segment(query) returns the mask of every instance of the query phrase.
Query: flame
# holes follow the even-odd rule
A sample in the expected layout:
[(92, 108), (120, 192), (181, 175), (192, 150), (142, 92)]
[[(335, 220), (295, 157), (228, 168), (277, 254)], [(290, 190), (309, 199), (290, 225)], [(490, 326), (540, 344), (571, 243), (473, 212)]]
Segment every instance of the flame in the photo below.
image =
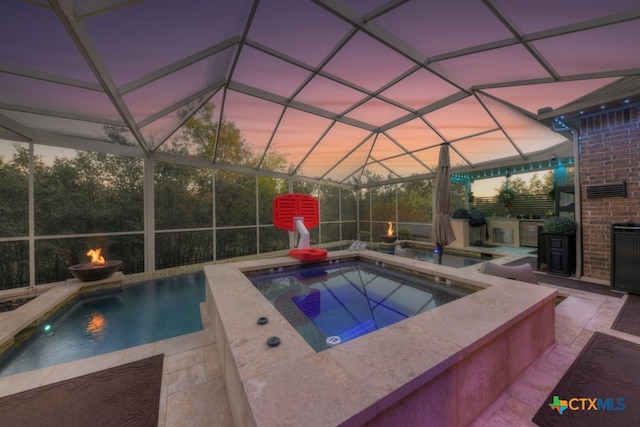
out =
[(389, 227), (388, 228), (387, 232), (387, 236), (393, 236), (393, 227), (392, 222), (388, 222)]
[(101, 248), (96, 248), (98, 249), (91, 249), (85, 254), (91, 257), (91, 264), (96, 264), (101, 265), (106, 264), (106, 263), (105, 259), (101, 256)]

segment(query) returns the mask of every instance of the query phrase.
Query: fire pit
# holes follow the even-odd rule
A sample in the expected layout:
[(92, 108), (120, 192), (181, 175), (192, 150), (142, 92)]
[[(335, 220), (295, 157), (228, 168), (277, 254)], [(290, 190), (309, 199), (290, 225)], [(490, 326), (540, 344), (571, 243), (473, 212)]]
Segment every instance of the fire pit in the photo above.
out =
[(86, 253), (87, 255), (92, 257), (92, 261), (88, 263), (78, 264), (68, 267), (68, 269), (74, 277), (82, 281), (95, 281), (105, 279), (112, 275), (120, 269), (122, 261), (105, 261), (103, 257), (100, 255), (101, 249), (92, 250)]
[(385, 235), (381, 235), (382, 240), (386, 243), (392, 243), (396, 241), (397, 240), (397, 236), (393, 234), (393, 227), (392, 222), (388, 222), (389, 228), (388, 226), (387, 234)]

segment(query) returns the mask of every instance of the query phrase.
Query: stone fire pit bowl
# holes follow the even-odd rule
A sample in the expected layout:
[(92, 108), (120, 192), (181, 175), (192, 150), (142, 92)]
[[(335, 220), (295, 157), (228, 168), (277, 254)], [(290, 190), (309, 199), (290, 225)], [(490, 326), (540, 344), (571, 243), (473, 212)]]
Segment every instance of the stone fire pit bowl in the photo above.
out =
[(68, 267), (71, 274), (76, 278), (82, 281), (95, 281), (105, 279), (107, 278), (116, 272), (121, 268), (122, 261), (108, 261), (103, 265), (98, 265), (90, 263), (79, 264)]
[(397, 240), (397, 236), (395, 235), (381, 235), (381, 239), (386, 243), (393, 243)]

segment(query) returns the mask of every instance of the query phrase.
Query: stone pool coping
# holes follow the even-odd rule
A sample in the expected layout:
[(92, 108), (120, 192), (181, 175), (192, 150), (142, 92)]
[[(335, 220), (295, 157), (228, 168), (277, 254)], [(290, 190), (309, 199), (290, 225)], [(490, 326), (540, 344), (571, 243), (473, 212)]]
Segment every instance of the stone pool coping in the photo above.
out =
[[(555, 331), (554, 301), (557, 290), (482, 274), (475, 269), (457, 269), (372, 251), (330, 251), (327, 259), (359, 258), (413, 270), (436, 277), (442, 281), (457, 281), (483, 287), (483, 290), (362, 337), (316, 353), (249, 281), (242, 272), (302, 264), (289, 257), (206, 266), (207, 286), (206, 308), (210, 319), (235, 425), (286, 426), (362, 425), (371, 422), (419, 423), (427, 418), (436, 425), (468, 425), (490, 404), (554, 341)], [(268, 347), (267, 338), (278, 335), (282, 343), (276, 347)], [(267, 325), (257, 325), (257, 317), (269, 317)]]

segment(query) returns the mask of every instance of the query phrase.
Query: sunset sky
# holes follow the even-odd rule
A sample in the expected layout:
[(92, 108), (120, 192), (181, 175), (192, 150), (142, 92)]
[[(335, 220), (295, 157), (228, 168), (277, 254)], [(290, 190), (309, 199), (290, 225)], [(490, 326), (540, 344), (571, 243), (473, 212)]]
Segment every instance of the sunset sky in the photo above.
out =
[(367, 184), (363, 171), (394, 179), (433, 174), (440, 143), (450, 141), (453, 170), (472, 172), (484, 170), (496, 164), (523, 164), (545, 158), (570, 142), (565, 135), (550, 131), (549, 124), (537, 121), (539, 108), (558, 109), (628, 77), (640, 74), (640, 9), (634, 0), (578, 0), (522, 2), (509, 0), (438, 2), (389, 2), (380, 0), (310, 1), (294, 0), (246, 1), (158, 0), (142, 2), (115, 2), (103, 9), (95, 2), (55, 2), (53, 10), (47, 3), (14, 1), (4, 6), (0, 19), (0, 38), (11, 41), (0, 46), (0, 139), (22, 141), (56, 139), (60, 136), (102, 145), (104, 125), (123, 126), (129, 139), (143, 156), (164, 150), (168, 141), (180, 134), (183, 121), (205, 103), (212, 103), (226, 120), (233, 121), (257, 153), (273, 150), (286, 154), (296, 174), (337, 182)]

